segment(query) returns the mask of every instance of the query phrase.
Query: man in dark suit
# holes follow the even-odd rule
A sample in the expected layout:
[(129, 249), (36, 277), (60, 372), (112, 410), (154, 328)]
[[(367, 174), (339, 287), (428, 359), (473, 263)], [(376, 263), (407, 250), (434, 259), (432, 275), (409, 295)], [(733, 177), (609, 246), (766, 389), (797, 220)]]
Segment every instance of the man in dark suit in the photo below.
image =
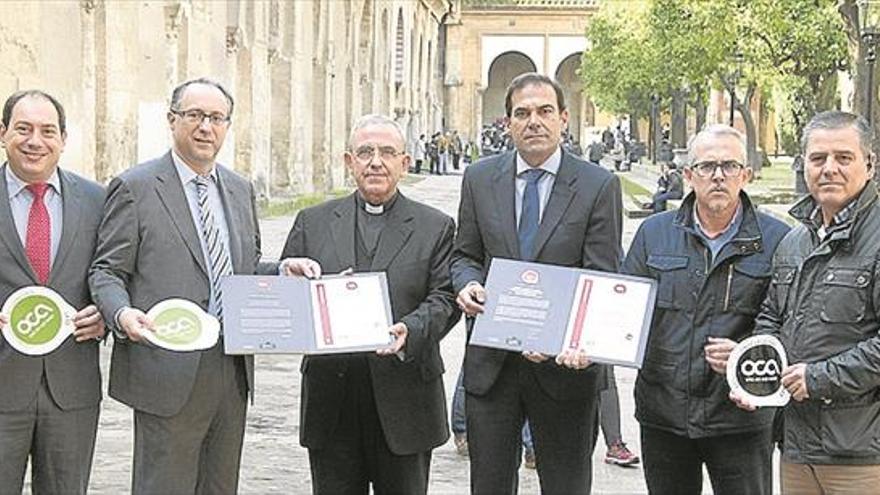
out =
[[(616, 271), (621, 255), (621, 191), (618, 179), (604, 169), (584, 162), (560, 149), (559, 142), (568, 117), (561, 88), (555, 81), (535, 73), (524, 74), (513, 80), (507, 90), (505, 104), (515, 151), (482, 160), (465, 171), (459, 213), (459, 227), (452, 259), (452, 277), (459, 305), (470, 318), (482, 312), (486, 294), (483, 285), (492, 259), (498, 257), (595, 270)], [(591, 455), (597, 435), (596, 424), (598, 394), (605, 369), (591, 363), (583, 353), (564, 352), (552, 360), (548, 356), (531, 353), (521, 354), (468, 345), (464, 365), (468, 441), (470, 452), (472, 493), (480, 494), (516, 493), (520, 435), (524, 421), (528, 418), (533, 438), (542, 493), (549, 494), (589, 493), (591, 484)]]
[(397, 123), (385, 116), (367, 115), (355, 123), (344, 160), (359, 188), (355, 193), (299, 212), (282, 254), (293, 258), (291, 265), (294, 272), (309, 277), (351, 269), (357, 272), (386, 272), (394, 323), (388, 331), (397, 338), (392, 345), (376, 352), (323, 356), (305, 356), (301, 369), (303, 373), (300, 442), (308, 448), (314, 494), (366, 494), (371, 482), (376, 493), (426, 494), (432, 449), (446, 442), (448, 435), (439, 343), (459, 318), (449, 277), (449, 261), (454, 233), (454, 220), (434, 209), (409, 199), (397, 190), (398, 180), (407, 172), (410, 158), (405, 152), (404, 134)]
[(224, 356), (222, 337), (212, 349), (192, 352), (173, 352), (143, 344), (141, 335), (153, 326), (144, 312), (165, 298), (182, 298), (192, 301), (214, 316), (222, 318), (220, 279), (232, 274), (278, 273), (279, 263), (260, 263), (260, 237), (253, 187), (247, 180), (215, 162), (231, 121), (234, 100), (222, 85), (204, 78), (181, 83), (173, 92), (167, 117), (174, 141), (170, 153), (126, 171), (111, 182), (99, 232), (99, 243), (89, 279), (93, 296), (114, 334), (109, 394), (134, 409), (135, 442), (132, 486), (134, 494), (236, 493), (248, 393), (253, 391), (253, 357)]
[[(43, 356), (28, 356), (15, 350), (0, 337), (0, 494), (21, 494), (29, 456), (32, 464), (32, 490), (34, 494), (85, 494), (88, 487), (97, 429), (101, 391), (98, 341), (105, 335), (104, 323), (88, 292), (87, 270), (93, 256), (104, 191), (100, 185), (57, 167), (67, 137), (64, 109), (56, 99), (40, 90), (16, 92), (5, 101), (0, 126), (0, 141), (5, 149), (8, 161), (0, 170), (0, 293), (0, 301), (6, 300), (18, 288), (41, 285), (51, 288), (76, 309), (74, 336), (63, 342), (59, 348)], [(9, 315), (0, 315), (0, 323), (7, 325)]]

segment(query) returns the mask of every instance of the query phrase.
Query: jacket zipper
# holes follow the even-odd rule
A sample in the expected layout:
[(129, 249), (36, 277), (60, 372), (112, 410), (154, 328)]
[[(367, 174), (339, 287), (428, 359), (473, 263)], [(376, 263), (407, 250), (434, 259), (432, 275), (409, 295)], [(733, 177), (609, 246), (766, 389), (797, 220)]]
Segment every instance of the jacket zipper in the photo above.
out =
[(731, 262), (728, 266), (727, 286), (725, 294), (724, 305), (723, 311), (726, 312), (728, 309), (730, 300), (730, 296), (732, 280), (733, 265)]

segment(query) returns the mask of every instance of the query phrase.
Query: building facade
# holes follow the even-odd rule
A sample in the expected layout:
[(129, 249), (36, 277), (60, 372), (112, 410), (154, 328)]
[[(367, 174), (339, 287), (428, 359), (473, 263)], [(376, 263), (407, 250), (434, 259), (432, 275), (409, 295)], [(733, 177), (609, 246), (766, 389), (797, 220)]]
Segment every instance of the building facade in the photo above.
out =
[(146, 0), (142, 1), (68, 0), (49, 2), (9, 0), (0, 3), (0, 98), (19, 89), (40, 88), (60, 98), (68, 113), (68, 139), (62, 165), (103, 182), (135, 163), (161, 154), (170, 144), (166, 115), (171, 89), (186, 79), (207, 75), (227, 85), (236, 99), (232, 125), (220, 159), (252, 179), (262, 197), (326, 191), (346, 185), (342, 156), (353, 120), (365, 112), (392, 114), (413, 137), (441, 126), (443, 99), (441, 27), (452, 10), (452, 0), (264, 0)]

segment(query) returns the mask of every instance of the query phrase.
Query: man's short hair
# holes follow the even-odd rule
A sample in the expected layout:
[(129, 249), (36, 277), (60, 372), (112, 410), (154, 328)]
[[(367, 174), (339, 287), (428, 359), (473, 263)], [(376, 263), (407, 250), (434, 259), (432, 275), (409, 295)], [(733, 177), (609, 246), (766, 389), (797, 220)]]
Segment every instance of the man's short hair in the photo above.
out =
[(7, 98), (2, 111), (2, 123), (5, 128), (9, 128), (12, 113), (16, 104), (22, 99), (26, 97), (42, 98), (51, 103), (55, 109), (58, 115), (58, 126), (61, 134), (66, 134), (66, 115), (63, 107), (59, 101), (49, 94), (41, 90), (33, 89), (15, 92)]
[(856, 130), (858, 136), (860, 149), (867, 160), (871, 158), (871, 143), (872, 135), (871, 128), (867, 121), (864, 117), (848, 112), (833, 110), (818, 113), (807, 123), (803, 130), (800, 144), (802, 153), (805, 154), (811, 133), (816, 130), (834, 130), (848, 128)]
[(547, 76), (533, 72), (529, 72), (520, 75), (513, 79), (506, 89), (505, 102), (505, 109), (507, 117), (512, 117), (512, 99), (513, 93), (531, 85), (548, 85), (552, 87), (556, 93), (558, 112), (565, 110), (565, 102), (564, 93), (559, 83)]
[[(748, 156), (746, 144), (746, 139), (742, 132), (726, 124), (709, 124), (691, 138), (688, 144), (687, 165), (689, 167), (693, 165), (696, 159), (695, 152), (696, 145), (703, 140), (712, 137), (731, 137), (737, 140), (741, 149), (743, 158), (748, 161)], [(748, 166), (747, 162), (745, 165)]]
[(354, 124), (350, 132), (348, 143), (349, 149), (353, 149), (354, 145), (355, 135), (361, 129), (371, 126), (388, 126), (393, 128), (399, 136), (402, 144), (406, 146), (406, 141), (403, 129), (402, 128), (399, 123), (387, 116), (378, 114), (368, 114), (360, 117)]
[(224, 96), (228, 103), (229, 110), (228, 117), (232, 117), (234, 105), (234, 100), (230, 92), (220, 83), (214, 80), (203, 77), (200, 78), (189, 80), (178, 85), (172, 92), (170, 104), (170, 108), (173, 110), (180, 110), (179, 105), (181, 99), (187, 87), (194, 84), (201, 84), (216, 87)]

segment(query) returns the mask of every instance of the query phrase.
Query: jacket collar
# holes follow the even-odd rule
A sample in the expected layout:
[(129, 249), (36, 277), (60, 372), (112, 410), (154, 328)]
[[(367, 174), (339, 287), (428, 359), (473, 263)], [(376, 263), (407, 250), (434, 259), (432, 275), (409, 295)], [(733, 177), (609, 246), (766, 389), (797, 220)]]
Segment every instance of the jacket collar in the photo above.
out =
[[(749, 254), (762, 251), (762, 234), (755, 207), (745, 191), (740, 191), (740, 200), (742, 208), (742, 219), (739, 229), (729, 243), (738, 254)], [(683, 200), (676, 214), (673, 225), (693, 235), (698, 236), (693, 216), (696, 199), (695, 193), (691, 191)]]
[[(859, 194), (853, 214), (845, 221), (838, 225), (834, 226), (833, 230), (829, 233), (831, 240), (848, 239), (851, 235), (854, 224), (862, 215), (864, 211), (872, 206), (877, 199), (878, 195), (877, 185), (873, 180), (869, 180), (864, 188)], [(789, 214), (794, 218), (803, 224), (811, 231), (816, 231), (815, 226), (811, 219), (811, 215), (818, 205), (812, 195), (807, 195), (799, 201), (789, 210)]]

